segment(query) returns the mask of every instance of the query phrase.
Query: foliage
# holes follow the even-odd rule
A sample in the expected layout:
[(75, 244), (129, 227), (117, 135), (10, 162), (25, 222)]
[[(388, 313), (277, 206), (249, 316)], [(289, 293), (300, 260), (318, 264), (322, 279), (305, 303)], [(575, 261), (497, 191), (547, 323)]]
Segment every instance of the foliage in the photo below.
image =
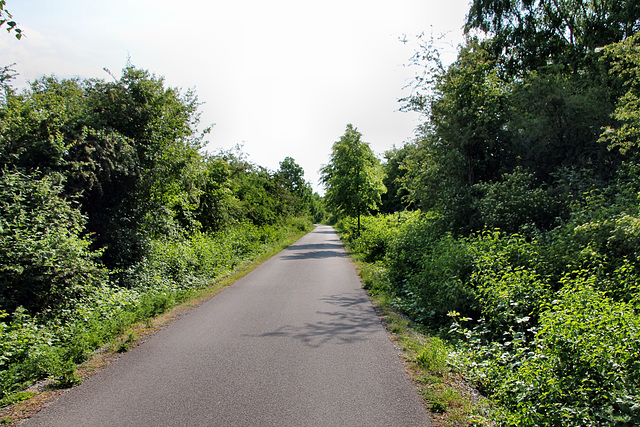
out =
[(615, 0), (598, 1), (594, 0), (553, 2), (521, 0), (507, 2), (492, 0), (474, 0), (471, 5), (466, 24), (467, 31), (480, 30), (490, 35), (490, 44), (497, 57), (501, 56), (510, 69), (524, 70), (546, 65), (550, 62), (570, 64), (574, 70), (583, 65), (596, 48), (625, 39), (640, 30), (640, 6), (634, 2), (619, 2)]
[(636, 425), (640, 420), (639, 369), (640, 210), (638, 93), (640, 6), (635, 2), (598, 1), (566, 2), (473, 0), (467, 19), (467, 38), (455, 62), (446, 68), (441, 65), (433, 38), (422, 44), (411, 62), (420, 68), (403, 108), (421, 112), (426, 120), (419, 128), (415, 140), (387, 154), (388, 211), (419, 207), (424, 213), (398, 225), (386, 217), (364, 218), (362, 237), (352, 236), (348, 220), (340, 224), (351, 248), (372, 264), (362, 270), (379, 281), (365, 286), (389, 299), (413, 320), (456, 342), (453, 364), (497, 403), (496, 423), (506, 425)]
[(620, 124), (617, 128), (606, 127), (600, 141), (609, 143), (609, 149), (618, 148), (623, 154), (630, 151), (637, 152), (640, 135), (640, 82), (640, 33), (637, 33), (620, 42), (609, 45), (604, 48), (605, 58), (613, 63), (609, 73), (620, 77), (627, 92), (617, 101), (617, 107), (613, 114), (613, 118)]
[(365, 262), (375, 262), (384, 259), (390, 244), (398, 234), (400, 229), (405, 223), (416, 221), (420, 216), (420, 212), (416, 211), (412, 212), (398, 212), (393, 214), (362, 217), (360, 234), (357, 230), (357, 220), (351, 217), (343, 218), (337, 225), (342, 237), (347, 243), (349, 248), (361, 254)]
[(409, 199), (409, 194), (406, 188), (402, 185), (404, 177), (406, 173), (405, 163), (409, 150), (405, 147), (398, 148), (394, 146), (393, 148), (385, 152), (384, 157), (386, 161), (383, 164), (384, 177), (383, 178), (383, 183), (387, 191), (381, 195), (380, 213), (391, 213), (413, 208), (413, 206)]
[(94, 234), (94, 246), (106, 248), (102, 259), (109, 267), (122, 267), (143, 257), (146, 240), (155, 233), (166, 232), (167, 225), (192, 226), (191, 218), (200, 194), (199, 178), (200, 174), (199, 138), (196, 134), (198, 100), (192, 92), (182, 95), (175, 89), (165, 89), (163, 79), (129, 65), (119, 80), (112, 82), (74, 79), (60, 80), (54, 77), (44, 77), (32, 83), (30, 88), (19, 94), (10, 93), (0, 111), (1, 146), (0, 163), (3, 167), (19, 170), (29, 174), (60, 174), (64, 176), (64, 194), (77, 196), (82, 211), (88, 218), (87, 229)]
[[(11, 395), (36, 380), (52, 377), (65, 386), (77, 381), (75, 366), (88, 358), (92, 351), (127, 331), (134, 323), (150, 319), (167, 311), (194, 291), (212, 284), (271, 248), (292, 234), (309, 231), (312, 226), (308, 218), (291, 219), (280, 226), (257, 226), (245, 223), (225, 233), (211, 234), (198, 233), (188, 238), (162, 238), (151, 242), (151, 252), (143, 261), (131, 267), (121, 275), (121, 287), (105, 286), (95, 290), (91, 297), (80, 300), (68, 300), (76, 305), (60, 308), (65, 314), (41, 319), (31, 316), (21, 306), (10, 314), (0, 310), (0, 405), (11, 402)], [(126, 340), (120, 347), (126, 350)]]
[(473, 186), (483, 195), (476, 200), (476, 204), (481, 224), (487, 228), (499, 228), (508, 233), (515, 232), (524, 227), (531, 226), (544, 229), (549, 228), (555, 218), (553, 216), (554, 210), (553, 201), (545, 190), (535, 185), (533, 174), (528, 173), (517, 167), (512, 174), (504, 174), (501, 180), (490, 183), (480, 183)]
[(6, 8), (6, 0), (0, 0), (0, 28), (2, 25), (6, 25), (6, 29), (8, 33), (15, 32), (15, 37), (19, 40), (23, 37), (23, 32), (18, 26), (18, 25), (9, 12)]
[(572, 425), (576, 426), (605, 425), (633, 425), (640, 422), (639, 385), (638, 367), (640, 363), (640, 319), (634, 309), (625, 303), (616, 303), (591, 287), (594, 277), (583, 276), (566, 284), (558, 299), (548, 304), (541, 316), (539, 330), (529, 349), (520, 348), (520, 352), (531, 351), (521, 364), (509, 369), (502, 370), (503, 378), (495, 384), (495, 397), (510, 408), (504, 418), (509, 425)]
[(382, 170), (380, 164), (368, 144), (361, 141), (361, 134), (350, 123), (340, 140), (333, 144), (330, 162), (321, 169), (321, 180), (326, 188), (325, 202), (328, 208), (340, 216), (351, 215), (356, 216), (358, 221), (358, 232), (360, 229), (360, 216), (378, 208), (381, 201), (380, 196), (385, 190), (382, 180)]
[(416, 357), (416, 362), (428, 370), (438, 374), (442, 375), (447, 371), (448, 350), (443, 340), (437, 337), (430, 337), (425, 344), (421, 352)]
[[(341, 223), (349, 247), (365, 257), (373, 252), (379, 255), (369, 258), (382, 273), (377, 280), (383, 283), (368, 287), (391, 297), (396, 305), (412, 318), (458, 342), (454, 360), (449, 361), (500, 405), (495, 419), (502, 425), (632, 425), (638, 422), (638, 373), (640, 346), (637, 290), (639, 279), (636, 257), (628, 250), (635, 250), (634, 201), (627, 202), (626, 213), (611, 217), (614, 207), (597, 196), (584, 207), (577, 206), (571, 221), (557, 229), (527, 237), (493, 230), (480, 233), (465, 238), (439, 234), (437, 217), (419, 214), (404, 222), (392, 221), (397, 214), (364, 219), (362, 236), (356, 237), (348, 232), (354, 221)], [(416, 360), (430, 366), (444, 358), (437, 341), (432, 345), (426, 346)], [(621, 175), (618, 189), (627, 188), (633, 195), (633, 177)], [(583, 226), (601, 231), (584, 236)], [(590, 218), (592, 224), (580, 222)]]
[(312, 194), (311, 185), (304, 180), (304, 172), (301, 166), (296, 163), (294, 159), (290, 157), (286, 157), (280, 164), (280, 167), (276, 175), (283, 180), (283, 187), (294, 197), (296, 201), (293, 207), (296, 214), (306, 213), (310, 209)]
[(51, 177), (39, 178), (5, 171), (0, 176), (0, 310), (12, 312), (19, 306), (25, 307), (31, 314), (43, 312), (59, 314), (61, 310), (68, 310), (90, 297), (106, 281), (105, 273), (95, 261), (100, 254), (89, 250), (90, 243), (82, 234), (84, 227), (84, 217), (61, 197), (63, 187)]

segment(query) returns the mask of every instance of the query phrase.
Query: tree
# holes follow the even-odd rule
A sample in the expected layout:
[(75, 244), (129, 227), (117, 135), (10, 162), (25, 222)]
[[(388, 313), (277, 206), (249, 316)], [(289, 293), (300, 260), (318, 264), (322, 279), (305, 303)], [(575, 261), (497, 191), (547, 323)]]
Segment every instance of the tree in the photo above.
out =
[(409, 209), (413, 206), (407, 198), (408, 194), (407, 190), (402, 184), (402, 180), (406, 172), (405, 161), (410, 149), (406, 146), (400, 148), (394, 147), (384, 153), (385, 162), (383, 165), (384, 174), (383, 183), (388, 191), (381, 196), (382, 202), (379, 210), (384, 213), (393, 213)]
[(292, 202), (295, 213), (299, 214), (309, 210), (311, 202), (312, 190), (310, 184), (304, 180), (304, 171), (302, 167), (296, 163), (294, 159), (290, 157), (286, 157), (280, 164), (280, 167), (276, 175), (281, 179), (282, 179), (284, 188), (290, 193), (293, 198)]
[(611, 73), (620, 77), (627, 92), (618, 100), (617, 107), (612, 115), (617, 122), (615, 126), (605, 128), (599, 141), (608, 143), (610, 149), (617, 148), (624, 154), (628, 152), (637, 153), (640, 146), (640, 32), (621, 42), (606, 46), (604, 50), (606, 58), (612, 61)]
[(489, 34), (491, 38), (490, 43), (496, 56), (502, 58), (511, 71), (532, 69), (550, 64), (568, 64), (574, 71), (591, 62), (597, 48), (626, 39), (640, 30), (640, 4), (636, 1), (602, 0), (559, 1), (555, 0), (516, 0), (512, 1), (494, 0), (473, 0), (468, 16), (466, 31), (479, 30)]
[(29, 89), (19, 93), (9, 92), (0, 107), (0, 167), (36, 175), (61, 174), (64, 178), (64, 196), (78, 196), (81, 211), (88, 217), (87, 230), (92, 233), (95, 247), (106, 247), (102, 259), (108, 267), (126, 267), (140, 260), (144, 254), (147, 239), (158, 235), (176, 232), (178, 228), (191, 229), (198, 226), (195, 218), (207, 172), (199, 151), (204, 136), (197, 133), (199, 103), (192, 90), (183, 95), (178, 89), (165, 87), (164, 80), (146, 71), (127, 66), (119, 80), (108, 82), (101, 80), (61, 79), (44, 77), (32, 83)]
[(327, 206), (339, 215), (352, 215), (357, 216), (358, 226), (358, 234), (360, 231), (360, 216), (376, 209), (381, 202), (381, 196), (386, 190), (382, 181), (383, 175), (380, 163), (373, 153), (368, 143), (361, 141), (361, 134), (352, 124), (348, 124), (345, 133), (338, 141), (333, 144), (330, 162), (321, 169), (321, 181), (326, 189), (325, 199)]

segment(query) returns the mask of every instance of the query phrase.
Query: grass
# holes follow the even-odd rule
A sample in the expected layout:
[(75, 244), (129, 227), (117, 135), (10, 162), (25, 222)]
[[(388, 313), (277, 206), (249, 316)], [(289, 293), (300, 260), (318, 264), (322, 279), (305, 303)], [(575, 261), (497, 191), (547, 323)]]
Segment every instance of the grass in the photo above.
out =
[(494, 426), (491, 417), (491, 403), (465, 382), (463, 377), (455, 369), (454, 356), (444, 339), (434, 336), (430, 336), (422, 326), (414, 323), (404, 315), (393, 308), (391, 298), (387, 293), (372, 290), (384, 289), (383, 279), (379, 268), (361, 261), (356, 253), (349, 253), (361, 278), (364, 288), (369, 290), (372, 301), (383, 321), (390, 337), (395, 346), (400, 349), (405, 369), (418, 389), (430, 413), (432, 424), (436, 427), (469, 427)]

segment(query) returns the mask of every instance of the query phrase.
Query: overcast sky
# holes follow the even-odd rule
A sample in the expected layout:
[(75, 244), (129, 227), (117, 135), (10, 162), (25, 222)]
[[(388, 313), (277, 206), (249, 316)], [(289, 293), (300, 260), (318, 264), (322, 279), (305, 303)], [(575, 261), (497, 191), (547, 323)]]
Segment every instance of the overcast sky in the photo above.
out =
[(7, 7), (26, 35), (19, 41), (3, 32), (0, 36), (0, 66), (13, 63), (20, 76), (13, 84), (18, 87), (41, 76), (111, 78), (103, 69), (107, 68), (118, 77), (129, 57), (133, 65), (164, 77), (168, 86), (195, 90), (202, 103), (202, 126), (214, 124), (206, 150), (213, 152), (241, 144), (252, 162), (276, 171), (284, 157), (291, 156), (304, 168), (306, 179), (321, 193), (318, 169), (328, 162), (332, 144), (343, 134), (348, 123), (352, 123), (379, 156), (394, 145), (398, 146), (412, 137), (419, 120), (415, 114), (398, 112), (398, 99), (409, 94), (403, 88), (417, 71), (406, 66), (416, 47), (415, 36), (421, 33), (447, 34), (448, 45), (443, 45), (444, 62), (455, 60), (456, 47), (462, 40), (462, 28), (469, 0), (325, 0), (321, 1), (287, 0), (113, 0), (107, 1), (69, 0), (7, 0)]

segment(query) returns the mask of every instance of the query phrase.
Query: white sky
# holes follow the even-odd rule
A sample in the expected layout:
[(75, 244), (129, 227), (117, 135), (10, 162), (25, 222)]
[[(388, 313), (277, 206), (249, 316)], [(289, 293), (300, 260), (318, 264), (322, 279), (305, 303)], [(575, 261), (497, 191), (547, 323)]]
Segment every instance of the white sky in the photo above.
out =
[[(455, 59), (456, 45), (462, 41), (462, 28), (469, 0), (325, 0), (321, 1), (261, 0), (8, 0), (6, 6), (27, 36), (19, 41), (4, 32), (0, 33), (0, 66), (13, 63), (20, 76), (13, 84), (18, 87), (43, 75), (110, 78), (102, 69), (107, 68), (118, 77), (129, 56), (133, 65), (164, 77), (167, 86), (196, 90), (200, 101), (203, 127), (215, 123), (206, 150), (229, 149), (240, 143), (252, 162), (276, 171), (284, 157), (291, 156), (304, 168), (306, 178), (321, 195), (318, 170), (328, 162), (332, 144), (343, 134), (348, 123), (355, 125), (378, 155), (410, 139), (418, 122), (417, 114), (399, 112), (398, 99), (409, 94), (403, 88), (417, 71), (406, 66), (416, 47), (415, 35), (422, 33), (446, 34), (450, 45), (443, 50), (445, 64)], [(398, 41), (405, 34), (409, 43)]]

